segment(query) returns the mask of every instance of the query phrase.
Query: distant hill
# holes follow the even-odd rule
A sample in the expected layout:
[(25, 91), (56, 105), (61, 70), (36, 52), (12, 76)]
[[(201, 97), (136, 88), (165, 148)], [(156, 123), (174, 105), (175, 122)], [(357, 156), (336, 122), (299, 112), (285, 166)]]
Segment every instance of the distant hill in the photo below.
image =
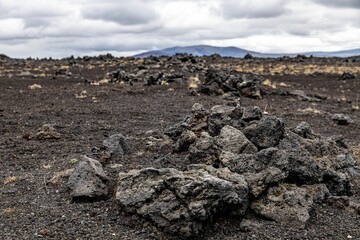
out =
[(193, 45), (195, 46), (173, 47), (160, 50), (150, 51), (138, 54), (133, 57), (139, 58), (143, 58), (151, 56), (172, 56), (178, 53), (184, 53), (191, 54), (195, 56), (208, 56), (214, 54), (218, 54), (223, 57), (229, 57), (242, 58), (248, 53), (255, 57), (270, 58), (280, 57), (284, 56), (288, 56), (293, 57), (300, 54), (308, 56), (312, 55), (316, 57), (347, 57), (360, 55), (360, 49), (346, 50), (342, 51), (328, 52), (319, 52), (293, 53), (289, 54), (283, 53), (263, 53), (257, 52), (235, 47), (218, 47), (206, 45)]
[(341, 51), (327, 52), (310, 52), (304, 54), (306, 55), (312, 55), (318, 57), (347, 57), (356, 56), (360, 56), (360, 47), (359, 49), (345, 50)]
[(10, 57), (8, 57), (8, 56), (4, 54), (0, 54), (0, 59), (10, 59)]

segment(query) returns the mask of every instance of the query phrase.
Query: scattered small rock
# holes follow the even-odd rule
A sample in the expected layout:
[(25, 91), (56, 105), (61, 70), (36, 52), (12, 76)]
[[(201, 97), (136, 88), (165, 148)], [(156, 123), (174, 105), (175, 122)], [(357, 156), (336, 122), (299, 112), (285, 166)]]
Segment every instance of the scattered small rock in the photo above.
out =
[(243, 219), (241, 222), (240, 226), (240, 230), (243, 232), (255, 232), (260, 226), (260, 224), (254, 220), (247, 219)]
[(319, 136), (315, 135), (311, 128), (310, 124), (309, 124), (306, 122), (302, 122), (292, 131), (294, 132), (303, 138), (313, 139), (317, 137)]
[(116, 135), (112, 135), (108, 138), (103, 141), (103, 146), (108, 153), (115, 156), (129, 154), (130, 152), (130, 150), (126, 142), (126, 141), (125, 137), (121, 134), (114, 134)]
[(355, 79), (356, 77), (356, 75), (349, 72), (344, 72), (339, 78), (339, 80), (348, 80)]
[(36, 137), (38, 140), (51, 139), (59, 139), (61, 135), (61, 134), (56, 131), (54, 127), (54, 125), (50, 124), (44, 124), (40, 129), (39, 127), (37, 134), (36, 133)]
[(331, 116), (332, 122), (333, 120), (336, 124), (341, 125), (348, 125), (352, 123), (353, 122), (351, 118), (350, 117), (350, 116), (343, 114), (334, 114)]
[(70, 176), (67, 183), (68, 188), (71, 190), (70, 195), (74, 201), (79, 200), (96, 200), (106, 198), (108, 195), (108, 187), (106, 184), (109, 180), (103, 169), (102, 164), (98, 161), (85, 156), (81, 156), (81, 160), (73, 172)]

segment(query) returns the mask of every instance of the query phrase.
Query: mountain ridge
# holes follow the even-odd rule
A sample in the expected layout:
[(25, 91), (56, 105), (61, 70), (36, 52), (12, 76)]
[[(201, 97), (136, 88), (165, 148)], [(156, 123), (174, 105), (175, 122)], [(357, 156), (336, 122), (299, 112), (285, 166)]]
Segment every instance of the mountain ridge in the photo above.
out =
[(297, 53), (265, 53), (253, 51), (232, 46), (225, 47), (221, 47), (208, 45), (193, 45), (189, 46), (177, 46), (158, 50), (148, 51), (133, 56), (137, 58), (142, 58), (152, 56), (172, 56), (178, 53), (184, 53), (191, 54), (195, 56), (207, 56), (215, 54), (218, 54), (223, 57), (228, 57), (243, 58), (247, 53), (255, 57), (266, 58), (273, 58), (286, 56), (293, 57), (300, 55), (319, 57), (343, 57), (360, 56), (360, 48), (356, 49), (343, 50), (339, 51), (328, 51), (330, 52), (322, 51), (301, 52)]

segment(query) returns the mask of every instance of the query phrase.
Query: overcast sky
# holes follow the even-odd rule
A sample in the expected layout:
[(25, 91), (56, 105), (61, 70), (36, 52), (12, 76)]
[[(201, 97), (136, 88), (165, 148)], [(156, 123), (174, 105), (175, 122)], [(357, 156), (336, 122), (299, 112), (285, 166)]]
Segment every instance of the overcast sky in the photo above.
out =
[(261, 52), (299, 52), (317, 50), (327, 51), (360, 48), (360, 0), (0, 0), (0, 53), (4, 53), (12, 57), (44, 57), (48, 56), (57, 57), (63, 57), (73, 55), (96, 55), (109, 52), (117, 56), (122, 55), (130, 55), (147, 50), (161, 49), (166, 47), (205, 44), (221, 46), (233, 46)]

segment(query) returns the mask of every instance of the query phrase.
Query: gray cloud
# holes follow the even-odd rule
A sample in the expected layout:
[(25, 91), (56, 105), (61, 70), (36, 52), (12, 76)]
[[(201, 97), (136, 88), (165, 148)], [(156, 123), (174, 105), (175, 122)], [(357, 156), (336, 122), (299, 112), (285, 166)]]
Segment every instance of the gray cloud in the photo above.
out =
[(348, 8), (359, 8), (360, 10), (360, 1), (358, 0), (340, 0), (342, 1), (334, 0), (313, 0), (314, 2), (327, 6), (337, 7)]
[[(110, 52), (116, 55), (120, 55), (180, 45), (210, 44), (222, 46), (232, 45), (257, 51), (282, 51), (286, 52), (320, 50), (336, 50), (347, 48), (358, 48), (360, 44), (360, 23), (353, 20), (358, 18), (360, 1), (289, 0), (128, 0), (26, 0), (0, 0), (0, 52), (15, 57), (42, 56), (62, 57), (72, 55), (84, 55)], [(339, 5), (343, 7), (332, 7)]]
[(149, 1), (143, 1), (114, 2), (110, 2), (106, 3), (99, 2), (86, 5), (81, 11), (83, 16), (86, 18), (100, 20), (110, 21), (118, 23), (122, 25), (131, 25), (146, 24), (153, 21), (158, 19), (158, 15), (155, 11), (151, 5)]
[(269, 18), (278, 17), (286, 12), (285, 4), (286, 6), (285, 1), (281, 0), (269, 0), (265, 2), (256, 0), (252, 1), (234, 0), (222, 1), (223, 14), (225, 18), (229, 19), (246, 18)]

